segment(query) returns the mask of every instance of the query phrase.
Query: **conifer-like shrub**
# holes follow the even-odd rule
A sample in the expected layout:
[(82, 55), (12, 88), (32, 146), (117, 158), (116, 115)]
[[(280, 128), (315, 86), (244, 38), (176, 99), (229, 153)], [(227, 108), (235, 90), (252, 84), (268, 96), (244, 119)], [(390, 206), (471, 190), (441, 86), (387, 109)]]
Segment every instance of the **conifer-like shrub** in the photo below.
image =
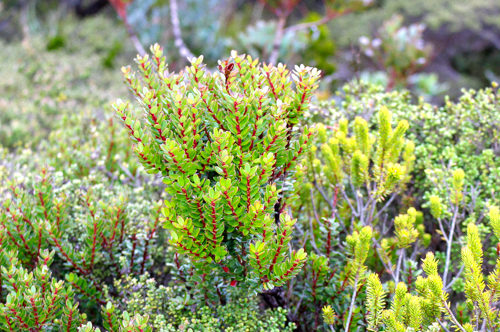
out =
[(500, 148), (498, 144), (500, 132), (500, 121), (498, 117), (500, 110), (500, 96), (498, 84), (494, 83), (489, 87), (477, 91), (473, 90), (464, 91), (461, 97), (456, 101), (445, 99), (444, 105), (436, 106), (421, 100), (414, 101), (409, 91), (387, 91), (381, 86), (354, 81), (337, 92), (339, 100), (335, 104), (325, 103), (313, 108), (309, 119), (322, 122), (327, 126), (335, 126), (343, 118), (353, 121), (358, 115), (373, 125), (378, 119), (374, 116), (383, 105), (391, 111), (394, 123), (404, 119), (410, 124), (407, 135), (415, 144), (414, 183), (413, 187), (416, 192), (411, 199), (422, 202), (429, 193), (436, 194), (435, 186), (444, 181), (450, 168), (462, 168), (467, 174), (465, 185), (476, 187), (481, 184), (479, 206), (490, 200), (499, 201), (494, 194), (500, 191), (500, 179), (497, 175), (500, 170)]
[[(365, 283), (367, 266), (378, 271), (387, 271), (395, 278), (399, 278), (402, 257), (406, 248), (413, 247), (417, 239), (428, 242), (418, 212), (413, 208), (399, 215), (391, 203), (398, 200), (410, 181), (415, 159), (414, 153), (415, 143), (405, 137), (409, 126), (406, 120), (397, 121), (393, 126), (392, 114), (387, 107), (381, 107), (370, 122), (358, 116), (352, 122), (344, 118), (332, 126), (318, 125), (313, 147), (301, 164), (296, 176), (303, 181), (296, 184), (298, 197), (293, 206), (294, 214), (299, 216), (301, 229), (307, 234), (303, 241), (311, 262), (311, 268), (300, 275), (294, 290), (300, 300), (298, 305), (305, 311), (297, 319), (306, 321), (315, 328), (319, 326), (321, 308), (327, 303), (329, 309), (324, 313), (332, 326), (345, 328), (354, 327), (360, 318), (356, 303), (360, 285)], [(383, 238), (394, 228), (394, 238)], [(330, 311), (336, 312), (339, 316), (331, 316)]]
[(312, 134), (310, 128), (299, 126), (299, 121), (307, 110), (320, 73), (314, 68), (298, 66), (291, 72), (283, 65), (274, 66), (262, 64), (248, 56), (242, 56), (233, 51), (230, 59), (219, 63), (219, 71), (211, 72), (202, 64), (203, 57), (191, 59), (191, 65), (182, 73), (169, 73), (161, 48), (157, 44), (151, 48), (152, 56), (137, 57), (139, 73), (135, 75), (129, 67), (123, 68), (126, 81), (139, 101), (142, 109), (142, 117), (136, 116), (127, 102), (118, 102), (115, 106), (116, 112), (130, 132), (134, 151), (148, 171), (162, 175), (169, 195), (162, 210), (165, 227), (170, 229), (170, 242), (179, 252), (188, 256), (195, 267), (193, 272), (200, 282), (208, 280), (212, 282), (221, 302), (225, 302), (220, 288), (239, 285), (249, 289), (268, 289), (282, 285), (299, 272), (307, 259), (303, 249), (289, 253), (288, 247), (295, 222), (285, 211), (290, 176), (301, 157), (307, 150)]
[[(463, 269), (465, 288), (464, 294), (466, 299), (465, 306), (467, 314), (462, 311), (454, 311), (454, 304), (459, 308), (460, 303), (449, 303), (449, 287), (446, 281), (446, 269), (444, 279), (439, 275), (439, 263), (432, 252), (428, 252), (422, 263), (422, 268), (425, 273), (425, 277), (419, 276), (415, 281), (415, 287), (405, 282), (398, 283), (394, 291), (390, 304), (386, 306), (387, 291), (383, 288), (377, 274), (371, 274), (368, 279), (366, 290), (366, 309), (369, 314), (367, 318), (369, 331), (401, 331), (411, 329), (417, 331), (439, 331), (441, 327), (463, 332), (482, 331), (497, 331), (500, 323), (496, 306), (499, 297), (498, 290), (500, 283), (500, 259), (497, 258), (493, 268), (486, 277), (483, 271), (483, 244), (478, 227), (472, 222), (467, 225), (464, 243), (461, 249), (461, 262)], [(500, 235), (499, 229), (500, 217), (498, 207), (492, 205), (488, 214), (489, 224), (497, 239)]]
[[(429, 202), (422, 204), (428, 215), (408, 206), (411, 201), (403, 199), (407, 190), (411, 190), (415, 145), (405, 137), (410, 129), (407, 120), (392, 121), (391, 112), (382, 105), (378, 112), (366, 120), (358, 116), (351, 122), (341, 118), (335, 125), (319, 126), (315, 146), (303, 162), (298, 173), (303, 182), (298, 183), (300, 197), (294, 204), (295, 214), (300, 216), (299, 228), (304, 232), (304, 247), (309, 253), (311, 269), (299, 275), (293, 289), (297, 302), (295, 311), (299, 321), (307, 321), (307, 326), (319, 327), (319, 308), (323, 307), (323, 322), (330, 328), (351, 331), (362, 328), (372, 331), (438, 331), (442, 328), (464, 331), (494, 331), (498, 329), (498, 318), (496, 306), (498, 251), (490, 250), (486, 260), (482, 247), (487, 245), (497, 248), (498, 208), (490, 201), (477, 202), (483, 190), (480, 185), (470, 187), (470, 176), (460, 168), (444, 172), (445, 178), (434, 185), (436, 194), (428, 197)], [(443, 246), (432, 253), (432, 241), (443, 241)], [(481, 235), (493, 233), (491, 238)], [(491, 271), (486, 278), (483, 271)], [(432, 239), (429, 230), (436, 234)], [(480, 220), (490, 220), (487, 225)]]

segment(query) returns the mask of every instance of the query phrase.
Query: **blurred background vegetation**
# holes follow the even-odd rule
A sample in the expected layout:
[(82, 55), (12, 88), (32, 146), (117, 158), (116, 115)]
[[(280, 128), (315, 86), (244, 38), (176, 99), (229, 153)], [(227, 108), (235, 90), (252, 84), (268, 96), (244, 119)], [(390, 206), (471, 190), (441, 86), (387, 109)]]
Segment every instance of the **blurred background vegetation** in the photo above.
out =
[(186, 56), (203, 54), (207, 63), (215, 69), (217, 59), (227, 58), (232, 49), (248, 53), (265, 61), (313, 65), (324, 71), (320, 97), (327, 99), (335, 89), (354, 79), (358, 79), (383, 85), (388, 90), (406, 88), (414, 95), (441, 105), (445, 94), (457, 99), (462, 88), (482, 88), (500, 77), (500, 3), (489, 0), (454, 1), (444, 0), (407, 1), (403, 0), (257, 0), (253, 1), (233, 0), (182, 1), (148, 0), (4, 0), (0, 2), (0, 43), (2, 58), (0, 90), (0, 142), (9, 148), (17, 144), (34, 143), (49, 132), (54, 119), (65, 113), (94, 107), (94, 113), (102, 105), (122, 94), (123, 89), (118, 68), (156, 41), (165, 47), (171, 70), (181, 70), (187, 63)]

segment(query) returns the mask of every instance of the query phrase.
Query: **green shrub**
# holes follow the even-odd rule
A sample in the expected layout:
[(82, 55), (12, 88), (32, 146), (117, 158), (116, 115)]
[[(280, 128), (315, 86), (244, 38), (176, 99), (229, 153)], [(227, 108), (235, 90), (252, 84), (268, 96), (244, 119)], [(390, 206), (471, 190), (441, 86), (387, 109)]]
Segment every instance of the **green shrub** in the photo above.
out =
[(148, 315), (151, 327), (156, 331), (237, 331), (293, 331), (294, 323), (287, 323), (286, 310), (282, 308), (263, 310), (259, 307), (257, 298), (248, 295), (245, 290), (240, 290), (236, 300), (226, 305), (213, 307), (206, 304), (197, 306), (194, 311), (189, 296), (189, 292), (183, 285), (164, 286), (158, 285), (155, 279), (146, 274), (139, 277), (125, 276), (115, 282), (116, 292), (120, 295), (113, 299), (113, 304), (109, 303), (104, 310), (112, 315), (103, 314), (112, 322), (115, 317), (119, 317), (119, 312), (123, 311), (134, 314)]
[[(377, 331), (383, 326), (384, 331), (401, 331), (409, 328), (427, 330), (440, 330), (440, 326), (459, 331), (474, 331), (477, 326), (493, 331), (498, 329), (498, 314), (494, 307), (494, 303), (498, 297), (497, 290), (500, 285), (500, 260), (497, 259), (494, 269), (486, 278), (483, 274), (483, 255), (482, 242), (477, 226), (470, 222), (467, 226), (467, 233), (465, 243), (461, 250), (461, 257), (464, 270), (466, 304), (469, 314), (461, 317), (454, 313), (448, 299), (446, 278), (442, 279), (438, 271), (438, 262), (434, 257), (433, 253), (429, 252), (422, 263), (422, 268), (427, 276), (424, 278), (419, 276), (416, 282), (416, 294), (412, 294), (407, 287), (411, 286), (402, 282), (398, 284), (390, 305), (390, 309), (385, 309), (385, 299), (386, 293), (376, 274), (370, 275), (367, 285), (367, 311), (371, 313), (368, 317), (368, 330)], [(492, 207), (489, 214), (490, 224), (498, 238), (498, 225), (500, 218), (497, 207)]]
[[(365, 282), (366, 263), (378, 270), (387, 271), (397, 279), (401, 262), (394, 267), (406, 248), (412, 246), (415, 241), (426, 237), (423, 231), (417, 231), (417, 211), (411, 209), (395, 218), (398, 212), (391, 203), (401, 196), (410, 180), (414, 162), (414, 143), (404, 137), (409, 125), (405, 119), (392, 126), (390, 110), (382, 106), (376, 117), (377, 127), (371, 130), (369, 122), (360, 117), (350, 122), (343, 118), (334, 126), (318, 125), (314, 147), (299, 169), (298, 174), (304, 182), (297, 182), (299, 198), (294, 205), (294, 214), (299, 216), (300, 221), (309, 234), (303, 239), (305, 248), (311, 252), (310, 257), (311, 270), (302, 274), (295, 290), (297, 296), (305, 291), (309, 297), (299, 303), (306, 310), (301, 319), (317, 328), (319, 324), (320, 310), (323, 305), (328, 303), (333, 311), (343, 314), (344, 323), (330, 319), (333, 326), (343, 325), (346, 330), (358, 322), (360, 313), (350, 301), (355, 304), (359, 286)], [(394, 239), (381, 238), (396, 224)], [(344, 256), (337, 251), (343, 247)]]
[(388, 107), (393, 114), (394, 121), (407, 120), (411, 125), (407, 136), (415, 142), (414, 188), (417, 192), (413, 199), (419, 204), (423, 203), (425, 193), (436, 192), (436, 184), (443, 183), (448, 168), (461, 168), (467, 171), (466, 186), (476, 187), (480, 182), (482, 190), (478, 193), (483, 200), (478, 201), (479, 207), (490, 200), (497, 200), (494, 193), (500, 191), (500, 181), (497, 175), (500, 165), (499, 161), (500, 151), (497, 143), (500, 133), (500, 125), (497, 114), (500, 110), (498, 87), (494, 82), (492, 87), (477, 91), (472, 90), (464, 91), (457, 103), (447, 99), (445, 105), (438, 107), (422, 101), (413, 102), (408, 92), (387, 92), (380, 86), (355, 82), (345, 86), (340, 94), (340, 101), (334, 105), (324, 104), (313, 113), (327, 118), (326, 124), (332, 126), (344, 117), (352, 121), (357, 115), (374, 122), (373, 114), (382, 106)]
[(232, 53), (232, 62), (220, 63), (219, 72), (209, 73), (202, 64), (203, 57), (191, 59), (192, 63), (185, 74), (168, 74), (161, 48), (156, 44), (152, 49), (152, 56), (137, 57), (141, 80), (131, 73), (131, 68), (124, 68), (125, 79), (143, 106), (144, 119), (135, 118), (127, 103), (119, 102), (114, 108), (129, 130), (135, 145), (133, 149), (143, 164), (150, 172), (163, 174), (169, 199), (162, 210), (166, 225), (170, 230), (171, 242), (180, 253), (187, 254), (193, 262), (196, 275), (208, 274), (216, 287), (221, 303), (226, 303), (219, 288), (238, 284), (251, 290), (279, 286), (298, 273), (306, 258), (302, 249), (287, 255), (286, 248), (291, 238), (294, 222), (283, 210), (286, 197), (285, 183), (296, 163), (307, 148), (311, 133), (308, 128), (295, 128), (307, 108), (319, 74), (318, 70), (302, 66), (290, 73), (283, 64), (276, 67), (258, 64), (257, 60)]
[(0, 302), (0, 323), (4, 331), (36, 331), (57, 329), (76, 330), (86, 319), (85, 314), (81, 314), (78, 308), (78, 303), (74, 298), (74, 292), (69, 283), (54, 279), (49, 268), (53, 258), (54, 252), (40, 251), (39, 260), (35, 262), (35, 267), (32, 272), (22, 267), (22, 262), (17, 259), (15, 250), (7, 245), (8, 237), (2, 225), (0, 243), (2, 266), (2, 277), (1, 281), (2, 291), (6, 293), (5, 302)]

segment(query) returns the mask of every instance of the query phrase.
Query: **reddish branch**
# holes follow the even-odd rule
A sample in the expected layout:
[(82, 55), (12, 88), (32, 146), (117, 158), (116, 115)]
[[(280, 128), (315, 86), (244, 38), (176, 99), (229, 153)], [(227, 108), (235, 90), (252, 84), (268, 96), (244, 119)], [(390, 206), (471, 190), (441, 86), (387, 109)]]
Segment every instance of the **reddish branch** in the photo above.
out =
[(41, 325), (45, 324), (49, 318), (52, 312), (52, 311), (55, 307), (55, 303), (59, 290), (59, 288), (55, 288), (49, 307), (45, 316), (45, 318), (41, 323)]
[(233, 216), (238, 223), (238, 228), (242, 228), (243, 226), (243, 225), (238, 216), (236, 213), (234, 206), (233, 206), (228, 194), (227, 190), (223, 192), (224, 197), (225, 197), (229, 207), (230, 207), (231, 212)]
[(141, 268), (140, 272), (141, 276), (144, 272), (145, 268), (145, 263), (148, 256), (149, 245), (151, 240), (152, 240), (156, 232), (158, 224), (160, 217), (159, 213), (161, 208), (160, 208), (155, 212), (157, 212), (157, 216), (154, 223), (153, 227), (150, 231), (146, 239), (144, 247), (143, 258), (141, 264)]
[(20, 317), (18, 313), (14, 308), (10, 307), (9, 308), (9, 309), (12, 313), (17, 319), (24, 328), (29, 329), (29, 327), (24, 320)]
[(250, 177), (248, 174), (246, 177), (246, 184), (247, 190), (246, 188), (247, 202), (247, 212), (249, 212), (251, 203), (251, 196), (250, 181)]
[(68, 319), (66, 331), (68, 332), (72, 331), (71, 330), (73, 315), (73, 310), (71, 309), (69, 309)]
[(272, 273), (274, 265), (275, 265), (283, 247), (284, 241), (287, 235), (287, 230), (286, 228), (283, 232), (279, 242), (278, 247), (275, 253), (271, 264), (269, 268), (269, 271)]
[(72, 260), (63, 248), (51, 230), (49, 230), (49, 235), (50, 233), (51, 238), (54, 242), (54, 243), (59, 250), (60, 252), (66, 260), (68, 262), (76, 269), (82, 274), (85, 275), (89, 274), (89, 270), (81, 268), (73, 259)]
[(112, 317), (110, 313), (108, 312), (106, 312), (107, 320), (109, 326), (111, 331), (115, 330), (114, 329), (114, 328), (111, 317)]
[(126, 8), (130, 2), (122, 0), (109, 0), (109, 1), (123, 21), (128, 33), (130, 38), (139, 54), (142, 56), (146, 54), (146, 53), (134, 30), (128, 21), (127, 12)]
[(77, 283), (70, 281), (68, 281), (72, 286), (82, 294), (91, 299), (97, 302), (102, 305), (105, 304), (107, 303), (94, 295), (89, 293), (84, 289), (77, 284)]
[[(261, 262), (260, 257), (258, 252), (255, 252), (256, 261), (259, 268), (259, 270), (263, 270), (263, 267)], [(267, 276), (268, 275), (264, 275), (261, 279), (264, 283), (268, 282), (269, 280)]]
[(214, 247), (216, 246), (217, 242), (217, 222), (216, 217), (215, 200), (210, 203), (211, 207), (212, 228), (212, 240)]
[(33, 314), (35, 322), (35, 330), (40, 332), (41, 328), (39, 324), (39, 320), (38, 311), (35, 301), (36, 300), (32, 297), (30, 297), (30, 303), (33, 310)]
[(278, 277), (273, 279), (273, 282), (284, 280), (291, 274), (293, 273), (293, 272), (297, 267), (300, 263), (300, 260), (298, 259), (296, 259), (293, 264), (282, 276), (278, 276)]

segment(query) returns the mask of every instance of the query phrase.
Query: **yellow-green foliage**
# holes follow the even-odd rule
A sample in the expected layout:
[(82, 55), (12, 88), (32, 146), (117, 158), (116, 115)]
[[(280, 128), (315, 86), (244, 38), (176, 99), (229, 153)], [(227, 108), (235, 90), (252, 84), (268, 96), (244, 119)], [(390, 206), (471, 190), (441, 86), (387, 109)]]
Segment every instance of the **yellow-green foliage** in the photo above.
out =
[(332, 325), (335, 323), (335, 318), (336, 316), (334, 311), (331, 306), (330, 307), (329, 305), (322, 308), (323, 318), (323, 319), (327, 324)]
[(368, 330), (378, 331), (378, 327), (380, 323), (383, 308), (385, 307), (385, 293), (382, 286), (381, 282), (376, 274), (370, 274), (367, 280), (366, 291), (367, 293), (366, 304), (369, 309), (367, 318), (368, 324)]
[[(483, 259), (483, 253), (481, 240), (479, 234), (478, 229), (474, 224), (470, 223), (467, 227), (467, 245), (462, 250), (462, 260), (465, 267), (464, 271), (466, 283), (465, 284), (465, 293), (467, 297), (479, 311), (480, 315), (474, 317), (475, 320), (484, 319), (488, 327), (493, 330), (495, 314), (491, 305), (491, 300), (493, 297), (491, 290), (487, 290), (482, 271)], [(497, 282), (492, 285), (498, 288)]]
[(351, 257), (347, 270), (350, 280), (354, 280), (362, 277), (366, 267), (364, 264), (367, 258), (370, 251), (370, 247), (372, 238), (372, 230), (370, 226), (365, 226), (359, 231), (354, 231), (352, 235), (349, 235), (346, 240), (348, 247), (348, 251)]
[[(468, 304), (473, 307), (472, 314), (466, 324), (458, 320), (452, 306), (448, 301), (449, 295), (445, 289), (438, 270), (439, 264), (433, 253), (429, 252), (422, 262), (422, 269), (427, 276), (419, 276), (415, 282), (416, 294), (410, 292), (406, 284), (401, 282), (396, 286), (388, 309), (384, 309), (385, 305), (385, 293), (376, 274), (371, 274), (367, 281), (367, 296), (365, 303), (368, 316), (367, 318), (370, 330), (377, 331), (381, 328), (385, 331), (406, 331), (410, 328), (414, 331), (422, 331), (433, 330), (437, 324), (442, 324), (445, 320), (458, 331), (473, 331), (473, 326), (485, 326), (492, 331), (497, 328), (497, 311), (494, 307), (495, 300), (499, 298), (498, 291), (500, 287), (500, 259), (497, 259), (495, 270), (490, 273), (486, 283), (483, 273), (483, 249), (478, 227), (470, 222), (467, 227), (466, 245), (461, 250), (462, 261), (464, 265), (465, 293)], [(497, 207), (492, 206), (489, 213), (494, 215), (490, 219), (490, 223), (495, 222)]]
[(438, 219), (442, 216), (443, 210), (442, 203), (440, 197), (435, 195), (433, 195), (429, 197), (430, 208), (432, 216), (437, 219)]
[(397, 238), (397, 244), (399, 248), (405, 248), (409, 246), (414, 242), (415, 242), (419, 234), (415, 227), (417, 216), (417, 211), (413, 208), (409, 208), (407, 214), (397, 216), (394, 221), (395, 230), (395, 234)]
[(496, 206), (491, 206), (489, 209), (489, 213), (488, 215), (490, 223), (491, 226), (494, 232), (496, 237), (500, 240), (500, 209)]

